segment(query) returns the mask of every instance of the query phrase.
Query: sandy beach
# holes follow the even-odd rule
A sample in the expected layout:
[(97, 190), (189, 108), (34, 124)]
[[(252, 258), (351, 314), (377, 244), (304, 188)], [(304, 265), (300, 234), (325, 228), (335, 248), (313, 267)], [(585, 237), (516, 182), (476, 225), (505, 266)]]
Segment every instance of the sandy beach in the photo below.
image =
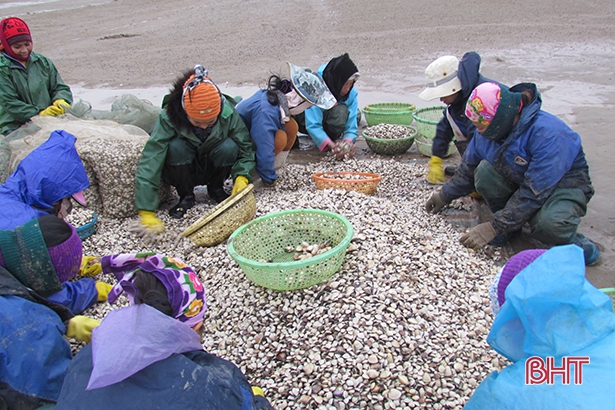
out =
[(581, 231), (599, 243), (603, 250), (599, 265), (588, 268), (588, 277), (598, 287), (615, 286), (615, 213), (612, 209), (615, 142), (611, 137), (615, 122), (610, 112), (615, 104), (615, 78), (613, 74), (615, 42), (615, 4), (609, 0), (590, 1), (583, 4), (567, 0), (553, 4), (547, 1), (490, 3), (487, 8), (462, 2), (396, 1), (371, 2), (367, 1), (339, 2), (314, 0), (288, 2), (284, 11), (276, 1), (226, 1), (222, 2), (122, 0), (40, 0), (8, 2), (0, 5), (1, 16), (16, 15), (25, 18), (33, 33), (35, 50), (53, 59), (64, 79), (73, 89), (76, 97), (92, 103), (94, 108), (107, 109), (115, 98), (124, 93), (131, 93), (158, 105), (176, 74), (199, 63), (207, 67), (213, 79), (229, 94), (248, 96), (261, 85), (271, 73), (284, 73), (286, 61), (313, 68), (344, 52), (348, 52), (360, 69), (361, 78), (356, 86), (360, 93), (360, 105), (385, 101), (409, 102), (421, 107), (438, 104), (417, 99), (424, 83), (424, 68), (436, 58), (446, 54), (460, 56), (473, 49), (483, 56), (482, 72), (489, 77), (510, 85), (526, 81), (535, 82), (542, 94), (544, 109), (559, 116), (581, 135), (596, 193), (581, 224)]
[(348, 52), (360, 69), (361, 78), (357, 85), (361, 106), (378, 101), (405, 101), (421, 107), (438, 104), (421, 101), (417, 95), (423, 89), (425, 67), (438, 56), (450, 54), (460, 57), (468, 50), (476, 50), (483, 57), (482, 72), (489, 77), (510, 85), (526, 81), (535, 82), (542, 94), (544, 109), (559, 116), (581, 135), (596, 193), (581, 224), (581, 231), (599, 243), (603, 250), (600, 264), (588, 269), (588, 277), (598, 287), (615, 286), (615, 215), (611, 202), (615, 197), (612, 177), (615, 173), (613, 129), (615, 124), (611, 111), (615, 103), (615, 78), (613, 74), (615, 42), (615, 3), (609, 0), (586, 1), (582, 6), (573, 1), (497, 2), (484, 7), (456, 0), (450, 2), (410, 1), (366, 1), (340, 2), (313, 0), (285, 2), (286, 10), (280, 10), (281, 5), (273, 0), (226, 1), (222, 2), (122, 0), (40, 0), (8, 2), (0, 5), (0, 14), (22, 16), (32, 28), (35, 50), (53, 59), (64, 80), (75, 90), (75, 97), (91, 102), (95, 108), (104, 109), (121, 93), (131, 93), (158, 104), (176, 75), (197, 63), (203, 64), (225, 92), (248, 96), (272, 73), (284, 73), (285, 61), (314, 68), (343, 52)]

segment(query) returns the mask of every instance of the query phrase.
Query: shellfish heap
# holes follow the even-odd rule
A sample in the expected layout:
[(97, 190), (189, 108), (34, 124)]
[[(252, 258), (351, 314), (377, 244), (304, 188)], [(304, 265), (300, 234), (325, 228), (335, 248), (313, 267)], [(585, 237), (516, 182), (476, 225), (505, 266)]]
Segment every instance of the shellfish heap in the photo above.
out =
[[(458, 241), (460, 233), (440, 215), (426, 214), (423, 206), (435, 188), (423, 182), (425, 170), (422, 165), (382, 159), (336, 160), (326, 157), (321, 162), (307, 165), (287, 165), (279, 171), (278, 185), (256, 191), (257, 216), (288, 209), (313, 208), (340, 213), (352, 223), (355, 235), (340, 270), (329, 279), (308, 289), (289, 292), (278, 292), (260, 287), (249, 281), (226, 251), (225, 244), (203, 249), (184, 239), (176, 246), (165, 236), (182, 230), (216, 204), (207, 201), (199, 203), (180, 220), (171, 219), (165, 211), (159, 210), (156, 215), (166, 223), (166, 230), (154, 245), (146, 245), (126, 228), (138, 218), (110, 219), (101, 214), (96, 233), (84, 241), (85, 254), (98, 255), (152, 250), (182, 259), (200, 275), (207, 291), (208, 309), (205, 319), (204, 349), (239, 365), (252, 385), (261, 386), (275, 409), (319, 408), (326, 409), (391, 409), (396, 408), (461, 409), (480, 382), (490, 373), (506, 364), (485, 342), (492, 321), (487, 288), (498, 268), (490, 256), (464, 248)], [(311, 174), (332, 170), (372, 172), (384, 176), (374, 196), (334, 189), (316, 190)], [(112, 308), (106, 302), (86, 311), (86, 315), (102, 318)], [(115, 283), (112, 277), (99, 275), (97, 279)]]
[(406, 127), (402, 125), (399, 125), (382, 123), (373, 126), (367, 127), (364, 130), (365, 135), (373, 138), (382, 139), (395, 139), (406, 138), (412, 135), (416, 132), (413, 128)]

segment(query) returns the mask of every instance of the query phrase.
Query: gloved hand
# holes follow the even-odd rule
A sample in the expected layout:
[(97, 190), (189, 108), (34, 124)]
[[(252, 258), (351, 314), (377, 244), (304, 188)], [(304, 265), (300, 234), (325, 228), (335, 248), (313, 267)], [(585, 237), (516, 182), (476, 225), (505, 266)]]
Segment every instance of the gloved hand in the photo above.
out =
[(70, 107), (70, 104), (66, 101), (63, 99), (58, 99), (54, 101), (53, 104), (55, 106), (61, 110), (61, 114), (64, 114), (66, 108)]
[(244, 176), (240, 176), (242, 175), (236, 177), (233, 187), (232, 191), (232, 195), (242, 190), (248, 186), (248, 179)]
[(79, 341), (85, 342), (87, 343), (91, 342), (92, 330), (100, 324), (99, 320), (84, 316), (78, 315), (70, 319), (67, 327), (66, 336), (77, 339)]
[(477, 250), (483, 247), (496, 237), (497, 234), (491, 222), (487, 222), (478, 225), (465, 234), (460, 238), (460, 242), (465, 246)]
[(426, 212), (435, 214), (440, 212), (444, 207), (447, 204), (442, 197), (439, 192), (434, 192), (430, 198), (427, 202), (425, 208)]
[(64, 113), (64, 109), (62, 107), (58, 107), (54, 105), (50, 105), (50, 106), (40, 112), (39, 115), (46, 116), (55, 116), (53, 117), (60, 115)]
[(107, 301), (108, 295), (111, 290), (113, 286), (105, 282), (99, 281), (97, 281), (95, 285), (98, 292), (98, 297), (97, 301), (99, 302), (103, 302)]
[(430, 160), (428, 164), (429, 164), (429, 170), (426, 176), (427, 181), (432, 184), (443, 184), (446, 182), (442, 165), (442, 158), (432, 155)]
[(83, 255), (79, 273), (80, 276), (86, 276), (91, 277), (96, 276), (102, 272), (102, 268), (99, 257), (91, 256), (87, 256)]
[(157, 218), (155, 212), (143, 210), (139, 210), (140, 222), (141, 224), (147, 231), (155, 233), (159, 233), (163, 232), (165, 228), (163, 223)]
[(252, 386), (252, 392), (254, 396), (260, 396), (264, 397), (264, 393), (262, 389), (260, 387), (256, 386)]

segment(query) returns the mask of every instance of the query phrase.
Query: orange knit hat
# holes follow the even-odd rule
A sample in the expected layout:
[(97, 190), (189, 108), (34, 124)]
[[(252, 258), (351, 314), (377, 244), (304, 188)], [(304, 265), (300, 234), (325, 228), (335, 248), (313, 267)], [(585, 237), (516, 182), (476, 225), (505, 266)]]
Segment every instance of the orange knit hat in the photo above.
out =
[(201, 121), (207, 121), (217, 117), (221, 110), (221, 98), (220, 93), (216, 86), (206, 76), (203, 82), (195, 82), (195, 75), (193, 75), (184, 83), (183, 103), (184, 109), (188, 117)]

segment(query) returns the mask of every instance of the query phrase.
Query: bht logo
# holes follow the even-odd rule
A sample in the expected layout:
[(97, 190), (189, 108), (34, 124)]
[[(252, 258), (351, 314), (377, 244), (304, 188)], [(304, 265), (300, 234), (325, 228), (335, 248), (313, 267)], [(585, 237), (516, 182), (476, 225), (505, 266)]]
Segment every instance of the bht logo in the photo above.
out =
[(555, 376), (557, 375), (561, 376), (563, 385), (569, 385), (571, 377), (571, 367), (574, 377), (574, 385), (581, 385), (583, 381), (583, 365), (590, 363), (590, 358), (586, 356), (577, 356), (563, 357), (561, 366), (557, 367), (554, 362), (554, 357), (547, 357), (546, 361), (539, 357), (533, 356), (526, 360), (525, 367), (525, 385), (537, 385), (545, 383), (549, 385), (553, 385)]

